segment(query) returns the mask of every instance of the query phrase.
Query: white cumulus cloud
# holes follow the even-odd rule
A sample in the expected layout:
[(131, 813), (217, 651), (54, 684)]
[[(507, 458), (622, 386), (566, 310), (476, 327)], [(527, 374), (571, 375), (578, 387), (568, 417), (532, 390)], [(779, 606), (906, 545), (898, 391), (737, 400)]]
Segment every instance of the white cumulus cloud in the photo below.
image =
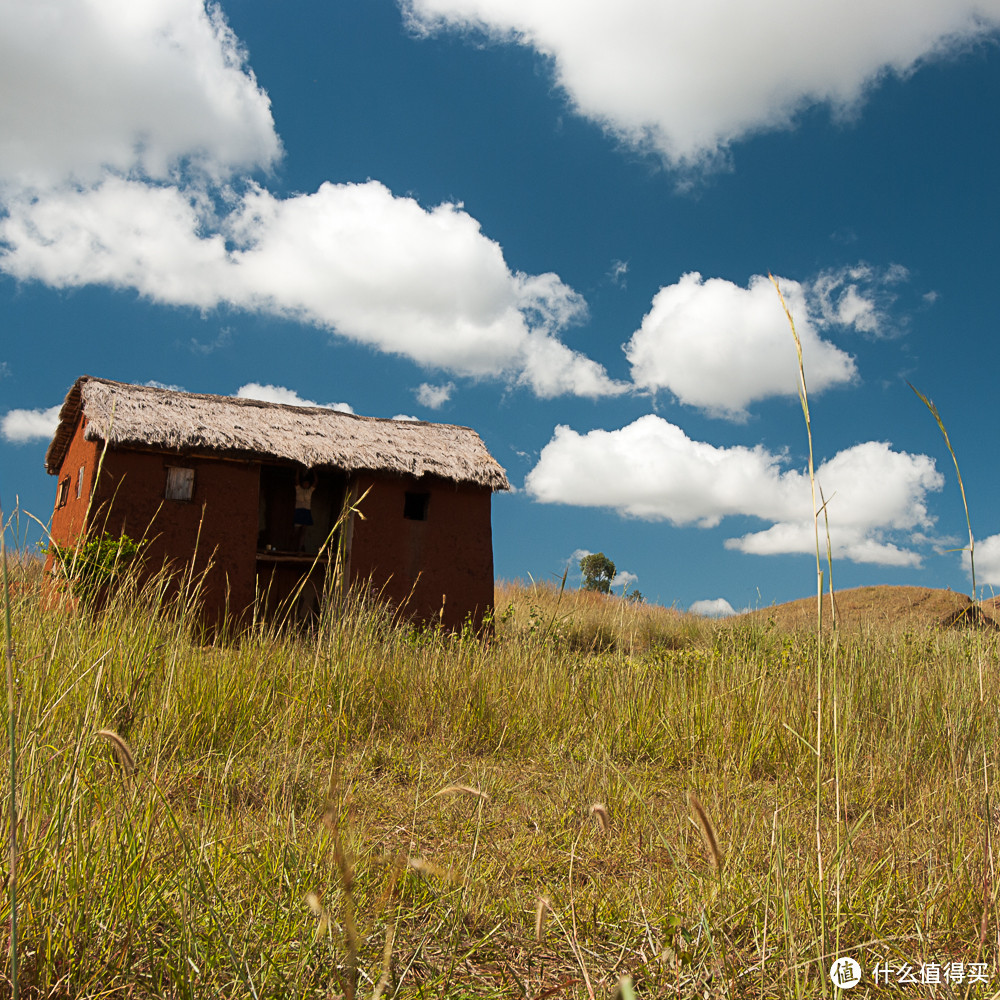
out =
[(280, 200), (261, 188), (252, 188), (228, 216), (216, 220), (210, 203), (199, 191), (110, 177), (94, 188), (63, 187), (40, 198), (25, 196), (10, 199), (8, 216), (0, 221), (0, 268), (19, 279), (39, 279), (56, 288), (98, 284), (134, 289), (156, 302), (205, 308), (224, 305), (296, 319), (427, 367), (475, 377), (507, 378), (546, 398), (566, 393), (595, 397), (621, 393), (627, 387), (610, 379), (602, 366), (565, 346), (558, 338), (559, 331), (587, 315), (584, 300), (552, 273), (531, 276), (509, 270), (499, 245), (482, 234), (478, 222), (457, 206), (445, 203), (427, 211), (411, 198), (396, 197), (380, 183), (323, 185), (314, 193)]
[(96, 284), (135, 291), (154, 302), (206, 310), (220, 306), (291, 318), (434, 370), (523, 385), (542, 397), (571, 393), (593, 397), (624, 392), (600, 365), (563, 344), (560, 332), (587, 316), (585, 300), (553, 273), (525, 274), (508, 267), (501, 248), (460, 205), (447, 203), (427, 208), (378, 184), (323, 184), (314, 192), (279, 199), (251, 178), (275, 165), (281, 153), (268, 102), (220, 8), (200, 0), (9, 0), (0, 19), (0, 270), (22, 281), (37, 280), (57, 288)]
[(150, 177), (166, 179), (182, 160), (218, 179), (235, 171), (270, 167), (281, 154), (267, 97), (248, 68), (241, 47), (216, 6), (197, 0), (5, 0), (0, 25), (0, 180), (35, 188), (69, 179), (82, 183), (96, 182), (108, 169), (123, 174), (138, 170)]
[(725, 598), (717, 598), (715, 599), (705, 599), (694, 602), (689, 609), (689, 613), (707, 617), (726, 617), (735, 615), (737, 612)]
[(263, 384), (252, 382), (240, 387), (234, 395), (238, 398), (243, 398), (294, 406), (326, 408), (341, 412), (354, 414), (354, 410), (350, 405), (344, 402), (330, 403), (319, 403), (302, 397), (295, 391), (286, 387), (270, 384)]
[[(640, 327), (625, 346), (635, 384), (643, 389), (668, 389), (682, 402), (731, 419), (745, 419), (749, 403), (773, 396), (798, 396), (798, 359), (791, 332), (775, 288), (767, 277), (754, 275), (746, 288), (720, 278), (705, 279), (694, 271), (673, 284), (660, 289)], [(857, 375), (852, 357), (821, 337), (810, 307), (806, 289), (798, 282), (780, 278), (781, 291), (792, 314), (802, 346), (809, 389), (814, 392), (852, 381)]]
[[(728, 516), (747, 516), (771, 523), (769, 528), (727, 540), (727, 547), (754, 554), (805, 553), (814, 551), (812, 504), (808, 476), (802, 471), (785, 468), (785, 459), (759, 446), (721, 448), (691, 439), (678, 427), (654, 415), (647, 415), (616, 431), (594, 430), (584, 435), (560, 425), (524, 482), (529, 493), (540, 502), (611, 508), (626, 516), (713, 528)], [(827, 500), (833, 554), (855, 561), (888, 565), (919, 565), (921, 554), (908, 546), (913, 532), (933, 524), (926, 505), (926, 493), (942, 488), (943, 480), (929, 456), (897, 452), (884, 442), (865, 442), (843, 451), (818, 467), (815, 474)]]
[[(1000, 533), (981, 539), (976, 539), (975, 544), (975, 571), (977, 588), (984, 586), (993, 588), (1000, 586)], [(962, 553), (962, 559), (967, 573), (971, 574), (970, 558), (967, 546), (968, 539), (965, 540), (966, 547)]]
[(734, 140), (761, 130), (789, 127), (804, 107), (827, 101), (837, 113), (855, 106), (887, 71), (905, 74), (921, 62), (994, 31), (1000, 19), (1000, 0), (820, 0), (804, 5), (798, 0), (778, 0), (764, 8), (738, 0), (682, 4), (668, 0), (578, 0), (570, 5), (563, 0), (399, 0), (412, 26), (422, 32), (454, 27), (529, 46), (550, 59), (556, 79), (577, 112), (597, 122), (628, 143), (654, 149), (677, 164), (697, 164), (721, 155)]
[(0, 433), (6, 441), (19, 444), (37, 440), (47, 440), (53, 437), (58, 426), (58, 419), (62, 403), (48, 408), (32, 409), (14, 409), (7, 412), (0, 420)]

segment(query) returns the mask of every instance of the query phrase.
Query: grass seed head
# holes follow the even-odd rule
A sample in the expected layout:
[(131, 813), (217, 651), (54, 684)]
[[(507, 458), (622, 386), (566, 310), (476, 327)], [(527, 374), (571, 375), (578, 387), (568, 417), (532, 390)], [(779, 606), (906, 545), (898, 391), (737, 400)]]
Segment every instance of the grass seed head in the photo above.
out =
[(441, 789), (432, 796), (432, 798), (443, 795), (458, 794), (464, 794), (479, 798), (485, 801), (489, 801), (489, 796), (481, 790), (467, 785), (455, 784)]
[(314, 936), (314, 942), (317, 941), (327, 933), (330, 925), (330, 920), (329, 915), (324, 907), (320, 898), (316, 893), (311, 892), (307, 894), (306, 899), (312, 913), (317, 919), (317, 924)]
[(610, 816), (607, 807), (602, 803), (597, 802), (592, 804), (589, 808), (589, 815), (595, 819), (603, 833), (608, 833), (610, 830)]
[(694, 813), (714, 867), (720, 876), (724, 865), (724, 859), (712, 821), (695, 793), (691, 790), (688, 794), (689, 805)]
[(124, 772), (129, 776), (135, 772), (136, 767), (132, 753), (126, 741), (117, 733), (109, 729), (103, 729), (96, 732), (95, 735), (111, 743), (116, 760)]
[(453, 867), (446, 868), (422, 857), (410, 857), (407, 862), (407, 868), (425, 877), (436, 877), (454, 884), (464, 884), (465, 880)]
[(547, 914), (551, 909), (551, 905), (549, 899), (543, 896), (539, 896), (536, 904), (535, 927), (535, 936), (536, 942), (541, 943), (544, 937)]

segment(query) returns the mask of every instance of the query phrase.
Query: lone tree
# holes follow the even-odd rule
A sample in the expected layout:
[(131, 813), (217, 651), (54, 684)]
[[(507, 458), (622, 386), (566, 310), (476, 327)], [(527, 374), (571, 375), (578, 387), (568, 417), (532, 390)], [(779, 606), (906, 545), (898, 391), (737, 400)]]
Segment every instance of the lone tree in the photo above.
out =
[(582, 589), (606, 594), (610, 592), (610, 586), (616, 574), (615, 564), (602, 552), (585, 555), (579, 562), (583, 577)]

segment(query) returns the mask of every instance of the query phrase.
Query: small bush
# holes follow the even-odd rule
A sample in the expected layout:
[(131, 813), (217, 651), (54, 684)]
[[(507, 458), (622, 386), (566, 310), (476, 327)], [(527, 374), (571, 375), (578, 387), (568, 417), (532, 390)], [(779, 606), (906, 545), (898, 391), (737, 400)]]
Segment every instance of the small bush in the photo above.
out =
[(115, 536), (105, 533), (89, 536), (81, 544), (64, 546), (52, 541), (50, 549), (66, 577), (79, 591), (81, 596), (87, 599), (102, 593), (115, 581), (122, 578), (135, 561), (140, 551), (140, 544), (127, 535)]

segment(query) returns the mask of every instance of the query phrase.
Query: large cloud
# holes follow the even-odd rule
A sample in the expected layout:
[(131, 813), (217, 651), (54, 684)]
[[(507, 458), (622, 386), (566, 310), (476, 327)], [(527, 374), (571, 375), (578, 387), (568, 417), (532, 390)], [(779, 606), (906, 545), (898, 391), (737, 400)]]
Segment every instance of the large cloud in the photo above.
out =
[(624, 391), (601, 366), (564, 345), (555, 334), (587, 313), (582, 298), (553, 274), (531, 276), (509, 270), (499, 245), (483, 235), (477, 222), (457, 205), (443, 204), (427, 211), (412, 199), (396, 197), (380, 183), (323, 185), (313, 194), (281, 199), (255, 186), (225, 218), (215, 219), (210, 201), (195, 191), (111, 177), (93, 188), (61, 187), (44, 195), (11, 198), (8, 217), (0, 221), (0, 267), (18, 279), (37, 278), (55, 287), (101, 284), (134, 289), (156, 302), (205, 308), (221, 305), (291, 317), (332, 331), (379, 350), (405, 356), (423, 366), (475, 377), (507, 377), (546, 397), (569, 393), (595, 397)]
[(207, 309), (220, 305), (290, 317), (435, 370), (524, 384), (542, 397), (571, 393), (594, 397), (624, 391), (601, 366), (561, 343), (560, 331), (586, 314), (585, 301), (554, 274), (527, 275), (508, 268), (501, 249), (458, 204), (424, 208), (411, 198), (396, 197), (381, 184), (323, 184), (316, 192), (280, 199), (250, 180), (251, 172), (270, 167), (281, 153), (268, 104), (220, 10), (197, 0), (98, 0), (13, 0), (0, 19), (0, 195), (7, 215), (0, 215), (0, 270), (23, 280), (40, 280), (58, 288), (97, 284), (134, 290), (156, 302)]
[(36, 188), (71, 178), (84, 184), (98, 180), (107, 168), (124, 173), (138, 169), (149, 177), (165, 179), (182, 159), (216, 176), (272, 165), (280, 154), (267, 97), (244, 62), (244, 55), (217, 7), (207, 10), (202, 0), (4, 0), (0, 34), (0, 179)]
[(758, 130), (787, 126), (801, 108), (816, 102), (829, 102), (838, 110), (855, 104), (885, 71), (906, 72), (923, 60), (995, 29), (1000, 13), (1000, 0), (818, 0), (805, 5), (798, 0), (778, 0), (765, 8), (739, 0), (687, 3), (664, 0), (576, 0), (400, 0), (411, 24), (424, 32), (450, 27), (476, 30), (529, 45), (552, 60), (556, 78), (578, 112), (598, 122), (630, 143), (653, 146), (676, 163), (692, 163), (716, 155), (735, 139)]
[[(559, 426), (524, 483), (529, 493), (542, 502), (613, 508), (621, 514), (682, 525), (715, 527), (727, 516), (748, 516), (772, 523), (770, 528), (727, 541), (727, 547), (758, 554), (813, 552), (814, 541), (810, 486), (806, 473), (784, 468), (784, 459), (759, 446), (720, 448), (690, 439), (679, 427), (650, 414), (617, 431), (594, 430), (584, 436), (565, 426)], [(827, 499), (833, 554), (856, 561), (892, 565), (918, 565), (920, 554), (905, 547), (913, 530), (932, 524), (926, 505), (926, 492), (940, 489), (944, 482), (930, 457), (894, 451), (883, 442), (865, 442), (841, 452), (817, 468), (817, 479)]]
[[(798, 359), (788, 323), (772, 283), (766, 277), (754, 276), (746, 289), (718, 277), (704, 281), (699, 273), (689, 273), (674, 284), (660, 289), (653, 300), (651, 309), (625, 348), (636, 386), (651, 389), (669, 389), (681, 402), (705, 409), (713, 414), (738, 419), (745, 418), (748, 404), (770, 396), (798, 395)], [(815, 391), (852, 380), (857, 375), (852, 357), (819, 336), (818, 325), (811, 317), (805, 288), (797, 282), (782, 279), (780, 284), (801, 341), (809, 389)]]

